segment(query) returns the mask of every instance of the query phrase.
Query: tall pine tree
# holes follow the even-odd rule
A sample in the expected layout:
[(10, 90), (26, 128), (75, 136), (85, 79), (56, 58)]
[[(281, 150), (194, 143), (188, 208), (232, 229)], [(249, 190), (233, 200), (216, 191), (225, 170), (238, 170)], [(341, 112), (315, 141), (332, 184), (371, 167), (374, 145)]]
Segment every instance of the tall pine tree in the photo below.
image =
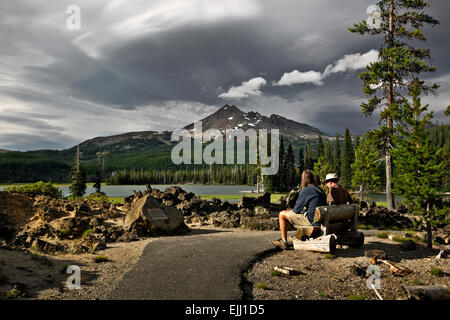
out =
[[(413, 48), (411, 40), (425, 40), (422, 30), (425, 26), (434, 26), (440, 22), (424, 12), (425, 8), (430, 6), (429, 2), (424, 0), (381, 0), (377, 3), (378, 17), (370, 17), (368, 21), (364, 20), (348, 30), (363, 35), (379, 36), (383, 34), (384, 38), (379, 55), (379, 60), (368, 65), (365, 71), (358, 76), (364, 83), (363, 93), (367, 96), (374, 96), (367, 101), (361, 104), (362, 109), (365, 116), (370, 116), (376, 109), (384, 107), (380, 114), (381, 131), (383, 136), (386, 170), (386, 196), (388, 209), (394, 209), (395, 205), (392, 189), (392, 157), (391, 150), (393, 146), (394, 122), (402, 118), (401, 106), (405, 99), (402, 95), (409, 86), (413, 76), (423, 72), (431, 72), (436, 69), (427, 64), (424, 60), (430, 58), (430, 50), (421, 48)], [(423, 87), (425, 93), (436, 90), (437, 85)], [(381, 91), (381, 95), (376, 94)]]
[(311, 147), (307, 142), (305, 147), (304, 162), (304, 169), (307, 170), (312, 170), (313, 168), (313, 153)]
[(352, 177), (353, 175), (351, 166), (354, 161), (354, 152), (353, 148), (352, 139), (348, 128), (345, 130), (344, 141), (341, 171), (341, 184), (346, 188), (350, 188), (352, 184)]
[(288, 150), (286, 156), (286, 168), (287, 186), (286, 191), (296, 188), (299, 183), (296, 172), (295, 165), (295, 156), (293, 151), (293, 147), (290, 141), (288, 145)]
[(440, 199), (437, 189), (440, 166), (438, 162), (435, 146), (431, 143), (429, 134), (426, 131), (426, 126), (430, 123), (433, 113), (431, 112), (422, 116), (423, 113), (427, 111), (428, 105), (422, 107), (419, 96), (423, 87), (423, 82), (415, 77), (410, 87), (410, 93), (413, 101), (411, 106), (405, 100), (405, 122), (407, 126), (398, 125), (397, 127), (401, 137), (395, 138), (396, 146), (393, 150), (394, 162), (397, 171), (394, 177), (394, 190), (405, 197), (405, 202), (413, 213), (421, 217), (426, 226), (427, 234), (427, 247), (432, 248), (432, 226), (437, 220), (440, 213), (436, 206)]
[(378, 167), (382, 161), (382, 155), (380, 154), (378, 145), (379, 141), (377, 131), (369, 131), (360, 138), (358, 146), (355, 151), (355, 161), (351, 166), (353, 170), (352, 186), (360, 189), (360, 201), (364, 200), (364, 196), (366, 192), (373, 192), (377, 190), (381, 183), (381, 180), (378, 174)]
[(78, 145), (77, 147), (77, 151), (72, 164), (71, 170), (69, 176), (69, 180), (71, 184), (69, 187), (70, 193), (71, 191), (72, 196), (77, 197), (81, 197), (85, 194), (86, 190), (86, 174), (84, 169), (81, 165), (80, 160), (80, 150)]
[(97, 153), (98, 160), (97, 163), (96, 174), (94, 179), (94, 183), (93, 187), (96, 189), (96, 193), (101, 193), (101, 184), (103, 181), (104, 165), (104, 161), (101, 157), (100, 153)]
[(328, 166), (330, 170), (334, 167), (332, 153), (332, 149), (331, 144), (329, 140), (328, 139), (325, 143), (324, 156), (324, 160), (325, 162)]
[(317, 158), (319, 158), (319, 157), (324, 155), (324, 148), (323, 141), (321, 136), (320, 134), (318, 138), (317, 153)]
[(301, 175), (305, 169), (304, 164), (304, 155), (303, 148), (300, 147), (300, 148), (298, 152), (298, 168), (297, 166), (298, 172), (298, 176), (300, 180)]
[(333, 171), (337, 174), (339, 175), (341, 170), (341, 158), (340, 145), (339, 136), (340, 135), (336, 134), (336, 138), (334, 150), (333, 163)]

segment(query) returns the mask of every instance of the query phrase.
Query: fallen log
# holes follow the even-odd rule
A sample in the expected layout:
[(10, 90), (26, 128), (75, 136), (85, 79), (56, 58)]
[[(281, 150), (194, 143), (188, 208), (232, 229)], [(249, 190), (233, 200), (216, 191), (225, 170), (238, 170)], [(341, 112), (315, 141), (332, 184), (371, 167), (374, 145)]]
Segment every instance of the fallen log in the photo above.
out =
[(390, 272), (396, 275), (403, 276), (404, 276), (414, 272), (413, 271), (409, 269), (394, 262), (387, 260), (378, 260), (381, 262), (389, 266), (390, 268)]
[(353, 204), (345, 204), (341, 205), (321, 206), (316, 208), (314, 218), (314, 222), (322, 223), (326, 220), (327, 216), (329, 221), (336, 221), (349, 219), (353, 217), (357, 213), (358, 209), (357, 205)]
[(290, 267), (281, 267), (275, 266), (274, 269), (276, 271), (278, 271), (282, 273), (282, 274), (291, 275), (300, 275), (301, 273), (301, 272)]
[(450, 293), (448, 288), (440, 286), (403, 286), (408, 295), (408, 299), (413, 300), (450, 300)]
[(295, 238), (293, 242), (294, 250), (315, 251), (317, 252), (334, 253), (336, 252), (336, 237), (333, 233), (332, 235), (322, 236), (314, 239), (310, 239), (303, 241), (296, 239)]

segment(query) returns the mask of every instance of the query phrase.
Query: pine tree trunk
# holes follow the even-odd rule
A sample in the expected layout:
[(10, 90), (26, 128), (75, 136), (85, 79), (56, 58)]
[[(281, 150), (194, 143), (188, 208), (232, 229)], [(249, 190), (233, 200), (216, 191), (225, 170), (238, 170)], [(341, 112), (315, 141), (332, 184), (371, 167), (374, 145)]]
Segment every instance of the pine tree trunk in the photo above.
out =
[(427, 246), (428, 248), (432, 248), (432, 229), (431, 225), (429, 212), (430, 210), (430, 206), (431, 205), (427, 204), (427, 211), (426, 216), (427, 214), (426, 221), (427, 241)]
[[(394, 197), (392, 191), (392, 157), (390, 151), (392, 141), (391, 141), (393, 125), (391, 116), (387, 115), (386, 123), (388, 130), (388, 134), (386, 144), (387, 144), (386, 149), (386, 197), (387, 207), (389, 211), (395, 209)], [(394, 29), (393, 23), (394, 15), (394, 0), (391, 0), (389, 7), (389, 36), (388, 45), (391, 49), (394, 45), (393, 33)], [(388, 91), (387, 102), (388, 110), (390, 111), (394, 100), (393, 91), (393, 79), (389, 79), (388, 87)]]
[(432, 230), (431, 225), (429, 221), (426, 222), (427, 236), (427, 246), (428, 248), (432, 248)]
[(392, 157), (389, 150), (387, 150), (386, 153), (386, 198), (387, 206), (388, 210), (393, 210), (395, 209), (394, 196), (392, 192)]

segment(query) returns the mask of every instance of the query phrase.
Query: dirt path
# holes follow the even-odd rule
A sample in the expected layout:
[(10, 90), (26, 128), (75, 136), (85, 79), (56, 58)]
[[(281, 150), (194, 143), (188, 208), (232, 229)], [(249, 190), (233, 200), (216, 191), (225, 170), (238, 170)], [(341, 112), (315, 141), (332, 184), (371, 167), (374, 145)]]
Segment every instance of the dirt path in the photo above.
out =
[[(349, 299), (352, 294), (356, 298), (377, 299), (375, 293), (367, 288), (365, 275), (358, 276), (353, 273), (352, 266), (359, 265), (364, 271), (369, 265), (369, 259), (364, 256), (364, 251), (372, 249), (383, 249), (390, 259), (414, 271), (409, 276), (401, 277), (391, 275), (387, 266), (381, 265), (381, 287), (379, 291), (384, 299), (394, 299), (402, 295), (402, 284), (450, 285), (450, 266), (448, 257), (436, 260), (437, 249), (430, 250), (421, 245), (414, 251), (402, 250), (399, 243), (375, 237), (376, 231), (367, 231), (364, 249), (338, 249), (336, 256), (331, 257), (322, 253), (295, 251), (274, 252), (269, 240), (279, 238), (279, 231), (246, 231), (237, 229), (200, 228), (185, 236), (150, 238), (134, 242), (109, 244), (107, 249), (91, 254), (57, 256), (0, 249), (0, 296), (16, 287), (20, 294), (18, 298), (37, 299), (237, 299)], [(68, 265), (78, 265), (81, 270), (81, 290), (69, 290), (66, 285), (66, 270)], [(299, 276), (278, 276), (272, 273), (275, 266), (289, 266), (301, 272)], [(441, 277), (430, 274), (431, 268), (440, 269), (443, 273)], [(96, 256), (104, 256), (109, 260), (101, 263), (93, 262)], [(273, 252), (261, 258), (260, 253)], [(247, 274), (243, 282), (242, 274)]]
[[(336, 256), (320, 253), (290, 250), (278, 252), (256, 263), (247, 275), (249, 298), (264, 300), (319, 300), (325, 299), (337, 300), (360, 299), (375, 300), (379, 299), (373, 290), (368, 289), (366, 271), (370, 264), (368, 259), (364, 254), (365, 250), (380, 249), (387, 254), (389, 259), (412, 270), (411, 274), (404, 276), (397, 276), (389, 272), (389, 265), (379, 264), (381, 279), (379, 293), (384, 300), (390, 300), (400, 298), (405, 294), (402, 285), (435, 285), (450, 286), (450, 268), (449, 257), (438, 260), (433, 258), (439, 253), (439, 249), (429, 249), (419, 243), (416, 250), (408, 251), (402, 249), (399, 243), (385, 239), (381, 239), (366, 234), (365, 244), (362, 249), (349, 248), (345, 249), (337, 249)], [(300, 272), (298, 276), (287, 276), (273, 273), (275, 266), (282, 267), (290, 267)], [(441, 276), (432, 275), (429, 270), (434, 269), (444, 272)], [(356, 275), (353, 266), (360, 266), (360, 276)], [(375, 234), (372, 230), (369, 234)]]

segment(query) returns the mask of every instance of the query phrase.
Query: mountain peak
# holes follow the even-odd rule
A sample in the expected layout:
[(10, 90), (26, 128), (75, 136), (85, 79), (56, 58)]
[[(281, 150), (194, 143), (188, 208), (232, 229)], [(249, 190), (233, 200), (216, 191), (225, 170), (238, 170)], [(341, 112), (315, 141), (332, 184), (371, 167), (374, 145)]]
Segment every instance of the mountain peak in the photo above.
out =
[(222, 111), (229, 112), (242, 112), (241, 110), (234, 105), (230, 105), (226, 104), (226, 105), (222, 107), (217, 111), (220, 112), (218, 111), (224, 112)]
[[(241, 129), (246, 130), (251, 128), (254, 129), (279, 129), (281, 134), (301, 138), (314, 138), (320, 135), (327, 136), (318, 129), (308, 125), (291, 120), (276, 114), (272, 114), (268, 117), (254, 111), (250, 111), (246, 113), (242, 111), (234, 105), (229, 105), (227, 104), (219, 109), (214, 113), (201, 120), (202, 124), (202, 130), (205, 131), (209, 129), (218, 129), (224, 132), (228, 129)], [(194, 123), (193, 123), (183, 128), (189, 130), (194, 129)]]

